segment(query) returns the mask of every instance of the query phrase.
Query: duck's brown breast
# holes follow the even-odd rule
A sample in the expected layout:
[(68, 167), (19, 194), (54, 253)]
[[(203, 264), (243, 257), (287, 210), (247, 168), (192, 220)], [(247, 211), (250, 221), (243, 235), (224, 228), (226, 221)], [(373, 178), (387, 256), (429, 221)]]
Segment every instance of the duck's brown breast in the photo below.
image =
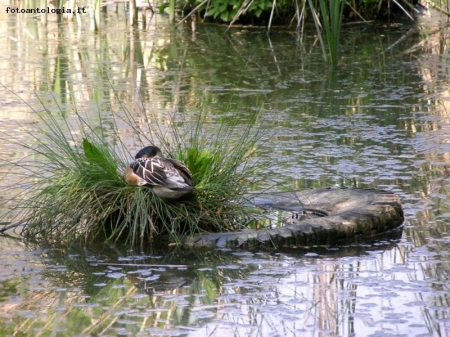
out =
[(131, 185), (140, 185), (141, 178), (133, 172), (133, 171), (130, 166), (128, 166), (125, 171), (124, 176), (127, 183)]

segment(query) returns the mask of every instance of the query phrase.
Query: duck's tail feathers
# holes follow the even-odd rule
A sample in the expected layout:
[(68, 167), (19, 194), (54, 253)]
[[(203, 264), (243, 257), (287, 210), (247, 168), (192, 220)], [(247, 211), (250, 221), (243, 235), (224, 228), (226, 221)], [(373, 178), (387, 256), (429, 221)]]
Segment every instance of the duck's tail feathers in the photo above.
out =
[(195, 188), (191, 186), (187, 186), (185, 187), (170, 187), (171, 190), (176, 191), (195, 192)]

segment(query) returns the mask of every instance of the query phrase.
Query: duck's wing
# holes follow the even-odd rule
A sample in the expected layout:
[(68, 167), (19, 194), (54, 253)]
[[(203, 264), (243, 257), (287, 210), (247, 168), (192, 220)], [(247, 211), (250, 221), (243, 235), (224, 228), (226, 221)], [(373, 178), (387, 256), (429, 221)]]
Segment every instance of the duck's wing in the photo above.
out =
[(193, 182), (192, 175), (190, 171), (183, 162), (173, 159), (167, 159), (173, 166), (178, 172), (178, 173), (184, 180), (187, 185), (192, 186), (193, 186)]
[(140, 185), (146, 184), (155, 186), (167, 184), (167, 176), (165, 170), (164, 162), (158, 158), (140, 158), (135, 160), (130, 166), (134, 173), (144, 181)]

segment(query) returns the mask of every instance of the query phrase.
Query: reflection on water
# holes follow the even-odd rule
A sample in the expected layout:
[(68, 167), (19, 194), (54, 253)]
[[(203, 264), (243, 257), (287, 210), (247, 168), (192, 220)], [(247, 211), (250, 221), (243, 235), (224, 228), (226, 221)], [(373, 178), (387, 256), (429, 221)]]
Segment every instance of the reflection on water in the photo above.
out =
[[(334, 72), (324, 65), (314, 30), (306, 30), (301, 44), (296, 34), (288, 31), (272, 31), (270, 36), (258, 30), (238, 29), (225, 32), (223, 28), (199, 26), (194, 34), (187, 25), (173, 29), (158, 15), (158, 24), (133, 32), (117, 17), (106, 19), (104, 28), (98, 34), (50, 21), (47, 27), (27, 16), (9, 16), (0, 22), (0, 82), (37, 108), (36, 91), (47, 108), (70, 122), (74, 109), (103, 112), (105, 119), (127, 107), (140, 123), (149, 123), (141, 109), (154, 110), (161, 125), (171, 123), (171, 114), (187, 119), (199, 110), (208, 114), (211, 125), (237, 115), (245, 125), (250, 111), (261, 110), (260, 121), (272, 130), (256, 154), (269, 167), (261, 174), (274, 189), (317, 187), (336, 185), (385, 188), (401, 195), (407, 220), (403, 236), (399, 242), (380, 242), (365, 246), (273, 252), (214, 251), (133, 252), (119, 246), (64, 250), (30, 246), (11, 239), (0, 238), (2, 257), (0, 261), (0, 335), (27, 335), (90, 336), (94, 335), (241, 336), (329, 336), (450, 335), (448, 286), (449, 232), (449, 92), (448, 33), (433, 15), (416, 28), (405, 25), (344, 27), (340, 68)], [(1, 87), (0, 131), (26, 141), (29, 132), (34, 133), (34, 115), (9, 91)], [(2, 140), (0, 159), (30, 155)], [(0, 200), (4, 208), (13, 190), (14, 180), (1, 180)], [(124, 129), (130, 144), (133, 148), (133, 134)]]
[(5, 334), (56, 331), (66, 335), (165, 335), (170, 336), (189, 335), (298, 336), (303, 334), (357, 336), (402, 334), (407, 335), (421, 335), (429, 332), (446, 334), (448, 309), (445, 276), (448, 272), (439, 254), (423, 248), (414, 248), (406, 239), (397, 244), (380, 244), (370, 247), (347, 247), (331, 250), (323, 249), (315, 252), (301, 251), (290, 254), (262, 252), (256, 253), (237, 251), (185, 251), (176, 249), (170, 253), (161, 255), (123, 254), (106, 247), (96, 251), (70, 249), (66, 251), (48, 249), (27, 251), (30, 247), (17, 248), (12, 241), (2, 240), (6, 254), (2, 261), (1, 328)]

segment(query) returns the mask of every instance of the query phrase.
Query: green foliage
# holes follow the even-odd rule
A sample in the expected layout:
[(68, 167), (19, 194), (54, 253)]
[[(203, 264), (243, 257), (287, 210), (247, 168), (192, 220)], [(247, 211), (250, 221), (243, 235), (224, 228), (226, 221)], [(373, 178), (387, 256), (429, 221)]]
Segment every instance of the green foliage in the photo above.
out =
[(90, 141), (86, 138), (83, 138), (82, 143), (83, 148), (87, 163), (86, 167), (92, 172), (86, 176), (105, 177), (110, 177), (115, 175), (118, 169), (117, 159), (110, 153), (107, 147), (102, 144), (96, 145)]
[(330, 53), (331, 61), (333, 66), (337, 66), (338, 60), (338, 52), (340, 32), (341, 26), (342, 16), (344, 4), (344, 0), (319, 0), (321, 14), (323, 19), (323, 23), (325, 34), (328, 44), (328, 48)]
[(199, 182), (205, 179), (210, 167), (213, 163), (214, 159), (210, 151), (206, 150), (200, 150), (196, 147), (187, 149), (186, 154), (182, 159), (182, 160), (193, 173), (193, 177), (196, 182)]
[(219, 19), (225, 22), (230, 22), (236, 14), (239, 8), (236, 4), (242, 1), (234, 0), (215, 0), (217, 1), (212, 1), (209, 5), (205, 14), (205, 16), (210, 16), (215, 19)]
[[(253, 17), (260, 18), (263, 12), (269, 13), (275, 5), (275, 1), (265, 0), (256, 0), (252, 1), (244, 0), (213, 0), (203, 7), (205, 11), (205, 17), (210, 17), (216, 20), (220, 20), (224, 22), (230, 22), (237, 19), (240, 15), (246, 15)], [(282, 6), (287, 5), (289, 1), (282, 0), (278, 3)], [(198, 0), (197, 3), (202, 3), (202, 1)]]
[[(345, 13), (337, 8), (346, 5), (348, 10), (346, 12), (356, 16), (363, 20), (378, 17), (382, 14), (384, 16), (388, 16), (398, 11), (405, 15), (398, 4), (394, 6), (387, 0), (354, 0), (350, 1), (332, 0), (252, 0), (187, 0), (179, 5), (180, 7), (194, 9), (200, 12), (201, 16), (207, 19), (229, 23), (233, 23), (239, 20), (244, 23), (249, 22), (253, 24), (268, 24), (269, 29), (275, 17), (272, 15), (276, 12), (278, 21), (280, 24), (290, 24), (296, 20), (298, 28), (303, 20), (307, 19), (316, 21), (313, 15), (317, 15), (325, 19), (331, 13), (336, 13), (340, 12), (340, 20)], [(308, 5), (312, 15), (305, 15), (305, 10)], [(314, 13), (318, 8), (319, 12)]]

